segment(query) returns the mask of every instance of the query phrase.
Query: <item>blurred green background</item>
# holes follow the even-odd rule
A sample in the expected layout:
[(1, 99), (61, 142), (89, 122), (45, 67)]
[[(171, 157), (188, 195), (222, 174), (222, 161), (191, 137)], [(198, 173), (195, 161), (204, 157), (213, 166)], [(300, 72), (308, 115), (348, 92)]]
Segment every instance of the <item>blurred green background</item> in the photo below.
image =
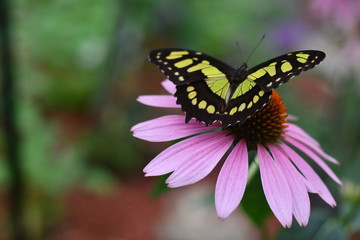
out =
[[(24, 191), (22, 220), (25, 226), (24, 235), (29, 239), (169, 239), (169, 235), (158, 235), (171, 219), (165, 217), (172, 209), (175, 200), (184, 190), (178, 190), (153, 198), (151, 192), (163, 192), (162, 180), (143, 178), (142, 168), (168, 144), (149, 143), (133, 138), (129, 130), (136, 123), (166, 114), (168, 110), (147, 107), (135, 102), (138, 95), (165, 93), (160, 84), (164, 77), (158, 69), (147, 61), (147, 54), (151, 49), (165, 47), (181, 47), (205, 52), (236, 67), (241, 65), (241, 54), (246, 59), (264, 33), (265, 38), (247, 63), (251, 66), (289, 51), (308, 49), (323, 50), (327, 55), (325, 61), (311, 71), (301, 75), (279, 89), (290, 114), (299, 117), (297, 124), (320, 142), (325, 151), (339, 160), (342, 166), (331, 166), (345, 183), (342, 191), (324, 175), (325, 180), (337, 199), (338, 207), (332, 210), (316, 197), (312, 199), (312, 216), (308, 227), (282, 230), (275, 221), (258, 219), (256, 214), (243, 215), (253, 231), (250, 235), (255, 239), (262, 238), (286, 239), (290, 236), (300, 239), (360, 239), (360, 113), (359, 109), (360, 95), (360, 4), (356, 1), (331, 0), (295, 1), (278, 0), (270, 1), (206, 1), (144, 0), (124, 1), (106, 0), (102, 1), (88, 0), (11, 0), (9, 5), (11, 40), (14, 57), (15, 92), (20, 164), (23, 174)], [(5, 136), (2, 130), (0, 146), (0, 239), (12, 238), (9, 203), (10, 171), (7, 163)], [(200, 234), (195, 238), (184, 230), (181, 236), (170, 239), (204, 239)], [(210, 188), (208, 198), (212, 197), (214, 184), (210, 175)], [(261, 198), (258, 203), (252, 202), (254, 208), (261, 208)], [(204, 203), (214, 212), (213, 204)], [(233, 239), (224, 235), (221, 239)], [(235, 43), (239, 41), (240, 51)]]

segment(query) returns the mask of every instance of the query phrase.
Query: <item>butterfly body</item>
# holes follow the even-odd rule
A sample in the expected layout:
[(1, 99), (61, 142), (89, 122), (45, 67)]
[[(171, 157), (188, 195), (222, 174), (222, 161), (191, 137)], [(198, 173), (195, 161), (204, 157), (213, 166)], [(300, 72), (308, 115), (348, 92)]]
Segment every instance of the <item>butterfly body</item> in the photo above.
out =
[(233, 95), (233, 94), (240, 83), (241, 83), (245, 80), (248, 75), (248, 68), (247, 64), (244, 63), (242, 66), (235, 70), (235, 71), (231, 77), (229, 81), (230, 83), (230, 96)]
[(272, 59), (258, 65), (249, 69), (246, 63), (235, 69), (229, 65), (217, 59), (203, 53), (186, 49), (172, 48), (152, 50), (149, 55), (149, 60), (158, 66), (162, 71), (176, 86), (177, 90), (175, 94), (177, 101), (181, 106), (186, 115), (186, 122), (193, 118), (208, 125), (218, 120), (225, 127), (243, 124), (246, 120), (264, 107), (268, 102), (271, 96), (271, 90), (286, 82), (293, 77), (308, 69), (312, 68), (326, 57), (322, 51), (307, 50), (288, 53)]

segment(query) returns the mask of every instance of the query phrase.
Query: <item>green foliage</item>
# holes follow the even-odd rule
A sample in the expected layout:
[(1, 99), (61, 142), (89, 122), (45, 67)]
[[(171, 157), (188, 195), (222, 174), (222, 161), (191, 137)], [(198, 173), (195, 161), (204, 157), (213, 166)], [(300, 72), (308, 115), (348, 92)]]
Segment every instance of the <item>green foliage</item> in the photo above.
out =
[(360, 143), (360, 112), (356, 110), (358, 108), (358, 104), (360, 100), (359, 84), (358, 79), (350, 78), (347, 83), (338, 93), (338, 98), (342, 101), (336, 106), (338, 114), (332, 117), (332, 127), (336, 133), (338, 142), (333, 138), (334, 147), (337, 153), (342, 160), (343, 167), (341, 169), (342, 174), (345, 178), (354, 182), (360, 183), (360, 177), (357, 170), (360, 165), (360, 151), (359, 147)]
[(317, 240), (343, 240), (347, 239), (343, 229), (341, 227), (331, 216), (329, 212), (325, 211), (317, 210), (319, 211), (313, 211), (310, 220), (308, 227), (301, 227), (297, 225), (293, 226), (292, 228), (281, 231), (279, 235), (276, 239), (279, 240), (291, 239), (298, 240), (308, 239)]
[(15, 1), (16, 10), (14, 14), (16, 20), (15, 31), (17, 51), (19, 58), (19, 80), (24, 81), (25, 91), (35, 95), (43, 101), (48, 107), (69, 110), (78, 110), (87, 106), (91, 103), (95, 88), (98, 86), (98, 81), (102, 76), (108, 48), (110, 34), (113, 29), (113, 21), (116, 15), (115, 2), (110, 0), (101, 2), (92, 0), (86, 2), (86, 8), (83, 1), (37, 1), (33, 2)]
[(170, 175), (171, 174), (167, 174), (160, 176), (156, 178), (156, 181), (151, 193), (151, 196), (155, 198), (160, 196), (166, 193), (171, 190), (167, 187), (167, 186), (165, 182), (166, 180)]
[(104, 120), (103, 126), (94, 129), (88, 135), (83, 145), (88, 165), (95, 168), (99, 167), (115, 174), (126, 175), (130, 176), (137, 173), (140, 167), (140, 155), (139, 150), (135, 143), (136, 143), (136, 139), (131, 137), (129, 121), (128, 116), (120, 114), (116, 117), (117, 121), (109, 120)]
[(251, 181), (247, 184), (243, 199), (242, 200), (240, 205), (249, 218), (251, 219), (253, 223), (260, 228), (264, 226), (268, 218), (272, 213), (265, 198), (261, 183), (260, 174), (258, 170), (255, 175), (252, 177)]

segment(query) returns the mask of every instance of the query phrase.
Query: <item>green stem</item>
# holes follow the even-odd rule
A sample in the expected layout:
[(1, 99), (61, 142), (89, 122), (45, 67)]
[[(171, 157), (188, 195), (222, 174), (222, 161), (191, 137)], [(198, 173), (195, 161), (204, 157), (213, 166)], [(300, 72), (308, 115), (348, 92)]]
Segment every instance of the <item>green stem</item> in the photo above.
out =
[(259, 168), (258, 160), (258, 156), (256, 155), (250, 166), (249, 170), (248, 175), (247, 183), (249, 184), (249, 183), (253, 178), (257, 172)]
[(9, 174), (8, 198), (9, 220), (8, 220), (11, 226), (12, 234), (11, 239), (16, 240), (21, 240), (28, 239), (24, 221), (24, 205), (25, 193), (24, 178), (20, 153), (20, 146), (17, 113), (17, 98), (15, 69), (11, 30), (11, 2), (4, 0), (0, 2), (0, 55), (1, 69), (0, 73), (1, 82), (0, 93), (2, 107), (1, 105), (2, 134), (4, 134), (4, 139), (5, 151)]

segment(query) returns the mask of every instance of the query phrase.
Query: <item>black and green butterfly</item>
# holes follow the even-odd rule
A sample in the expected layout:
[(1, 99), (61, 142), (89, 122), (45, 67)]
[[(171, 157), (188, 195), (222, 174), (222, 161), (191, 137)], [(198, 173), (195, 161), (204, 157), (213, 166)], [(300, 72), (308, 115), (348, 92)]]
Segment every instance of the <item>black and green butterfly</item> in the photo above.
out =
[(271, 96), (271, 90), (286, 82), (293, 77), (313, 67), (321, 62), (326, 57), (324, 52), (312, 50), (306, 50), (288, 53), (267, 61), (249, 69), (245, 62), (240, 68), (236, 69), (219, 60), (201, 52), (176, 48), (167, 48), (150, 51), (149, 60), (158, 66), (161, 70), (176, 86), (176, 92), (177, 104), (180, 104), (186, 115), (186, 122), (193, 118), (208, 125), (216, 121), (222, 122), (223, 127), (225, 127), (243, 124), (246, 120), (264, 107), (268, 102)]

